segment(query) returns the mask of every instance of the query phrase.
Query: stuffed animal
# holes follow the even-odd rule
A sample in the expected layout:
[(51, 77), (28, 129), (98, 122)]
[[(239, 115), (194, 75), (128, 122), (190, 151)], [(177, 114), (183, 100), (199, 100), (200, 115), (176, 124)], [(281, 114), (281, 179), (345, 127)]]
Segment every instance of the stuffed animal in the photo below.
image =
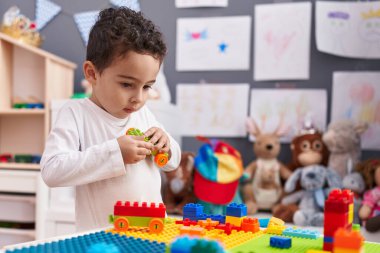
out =
[(362, 198), (362, 193), (364, 192), (365, 188), (365, 184), (364, 180), (362, 176), (359, 172), (353, 171), (353, 167), (352, 162), (353, 161), (349, 160), (347, 166), (347, 174), (343, 179), (343, 188), (346, 189), (350, 189), (354, 194), (354, 218), (353, 222), (356, 224), (360, 224), (360, 219), (358, 214), (360, 206), (361, 206)]
[[(292, 141), (290, 146), (292, 153), (292, 162), (287, 166), (293, 171), (304, 168), (311, 165), (319, 165), (326, 166), (328, 161), (329, 152), (326, 146), (322, 140), (322, 133), (317, 130), (310, 121), (306, 121), (303, 127), (300, 131), (298, 135), (294, 137)], [(299, 208), (297, 203), (286, 204), (279, 203), (273, 208), (272, 212), (273, 216), (281, 219), (287, 222), (293, 222), (293, 217), (295, 213)], [(301, 188), (299, 184), (295, 190), (299, 190)]]
[(280, 149), (279, 137), (282, 136), (281, 125), (272, 133), (262, 133), (256, 123), (253, 119), (247, 119), (247, 124), (248, 132), (253, 135), (256, 139), (253, 146), (253, 149), (256, 159), (247, 166), (245, 170), (248, 180), (243, 187), (243, 194), (245, 203), (247, 207), (247, 211), (250, 215), (254, 213), (259, 209), (270, 210), (279, 200), (282, 194), (281, 178), (285, 180), (290, 176), (291, 172), (281, 163), (277, 159)]
[(380, 230), (380, 159), (371, 159), (357, 165), (356, 170), (360, 172), (364, 178), (368, 191), (365, 192), (361, 207), (359, 210), (359, 217), (365, 221), (365, 225), (366, 229), (370, 232), (375, 232)]
[[(298, 181), (300, 182), (302, 189), (287, 196), (282, 199), (282, 203), (285, 204), (295, 203), (299, 202), (299, 210), (295, 212), (293, 220), (296, 225), (303, 226), (323, 226), (324, 218), (324, 213), (323, 213), (325, 198), (332, 189), (341, 186), (341, 180), (338, 174), (333, 169), (327, 169), (323, 166), (319, 165), (311, 165), (296, 170), (287, 181), (285, 185), (285, 192), (293, 192), (296, 188)], [(328, 184), (329, 188), (324, 188), (326, 181)]]
[(193, 182), (194, 160), (195, 154), (190, 152), (182, 152), (180, 165), (175, 171), (165, 172), (166, 182), (164, 188), (164, 201), (166, 208), (167, 213), (174, 214), (183, 214), (183, 206), (188, 203), (194, 203), (196, 199), (193, 190)]
[(368, 127), (367, 123), (356, 123), (350, 120), (338, 120), (340, 121), (333, 122), (329, 124), (327, 132), (325, 132), (323, 136), (323, 140), (327, 146), (330, 152), (328, 167), (333, 169), (337, 171), (339, 175), (343, 178), (346, 174), (347, 169), (346, 168), (348, 160), (351, 159), (354, 166), (360, 161), (361, 151), (361, 142), (360, 138), (361, 134), (365, 132)]

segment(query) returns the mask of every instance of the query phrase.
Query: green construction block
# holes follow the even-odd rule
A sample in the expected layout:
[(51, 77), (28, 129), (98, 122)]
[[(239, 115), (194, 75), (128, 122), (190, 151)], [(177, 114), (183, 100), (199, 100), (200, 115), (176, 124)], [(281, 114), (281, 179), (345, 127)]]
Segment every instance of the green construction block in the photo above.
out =
[(164, 218), (149, 217), (145, 217), (127, 216), (115, 216), (114, 219), (115, 220), (120, 217), (124, 218), (128, 218), (127, 219), (129, 223), (129, 226), (144, 227), (149, 227), (149, 224), (152, 219), (159, 219), (163, 221), (164, 224)]
[(16, 154), (14, 157), (16, 163), (32, 163), (33, 158), (32, 155), (20, 154)]

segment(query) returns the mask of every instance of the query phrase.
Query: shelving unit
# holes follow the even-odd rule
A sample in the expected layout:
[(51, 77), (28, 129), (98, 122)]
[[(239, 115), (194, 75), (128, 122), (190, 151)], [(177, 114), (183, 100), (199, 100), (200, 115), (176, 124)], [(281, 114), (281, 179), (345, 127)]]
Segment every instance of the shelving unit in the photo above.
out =
[[(41, 49), (27, 45), (0, 32), (0, 154), (6, 153), (15, 154), (42, 154), (45, 141), (50, 129), (50, 100), (55, 99), (67, 99), (73, 94), (75, 64)], [(0, 237), (19, 234), (28, 236), (19, 238), (42, 239), (45, 235), (46, 211), (48, 207), (48, 189), (41, 179), (39, 164), (5, 163), (0, 163), (0, 192), (34, 194), (36, 197), (36, 216), (35, 220), (36, 228), (32, 231), (19, 231), (12, 229), (0, 229)], [(13, 100), (15, 97), (27, 100), (30, 96), (44, 103), (45, 109), (12, 109)]]

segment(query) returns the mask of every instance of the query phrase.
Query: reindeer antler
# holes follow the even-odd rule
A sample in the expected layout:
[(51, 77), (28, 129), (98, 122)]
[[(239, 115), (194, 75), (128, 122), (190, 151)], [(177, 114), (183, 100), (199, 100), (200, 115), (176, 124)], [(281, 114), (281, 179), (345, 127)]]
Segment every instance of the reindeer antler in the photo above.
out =
[(247, 118), (246, 121), (246, 125), (248, 132), (256, 137), (260, 135), (261, 135), (261, 131), (259, 127), (257, 125), (256, 121), (252, 118)]

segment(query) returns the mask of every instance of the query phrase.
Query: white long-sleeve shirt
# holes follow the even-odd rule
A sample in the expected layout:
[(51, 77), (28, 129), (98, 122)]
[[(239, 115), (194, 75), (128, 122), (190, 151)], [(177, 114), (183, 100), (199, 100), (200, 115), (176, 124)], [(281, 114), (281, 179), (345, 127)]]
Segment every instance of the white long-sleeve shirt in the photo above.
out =
[[(154, 126), (163, 128), (146, 106), (145, 106), (125, 119), (118, 119), (105, 111), (88, 99), (68, 101), (60, 111), (47, 140), (41, 162), (42, 176), (46, 184), (51, 187), (76, 186), (76, 225), (78, 231), (100, 228), (108, 226), (108, 215), (113, 213), (113, 207), (117, 200), (126, 201), (141, 201), (160, 203), (162, 199), (160, 191), (161, 183), (159, 169), (155, 164), (150, 156), (135, 164), (124, 164), (117, 138), (125, 134), (127, 129), (134, 127), (139, 129), (143, 132)], [(163, 170), (168, 171), (178, 167), (180, 160), (180, 148), (174, 139), (169, 135), (171, 146), (171, 158)]]

